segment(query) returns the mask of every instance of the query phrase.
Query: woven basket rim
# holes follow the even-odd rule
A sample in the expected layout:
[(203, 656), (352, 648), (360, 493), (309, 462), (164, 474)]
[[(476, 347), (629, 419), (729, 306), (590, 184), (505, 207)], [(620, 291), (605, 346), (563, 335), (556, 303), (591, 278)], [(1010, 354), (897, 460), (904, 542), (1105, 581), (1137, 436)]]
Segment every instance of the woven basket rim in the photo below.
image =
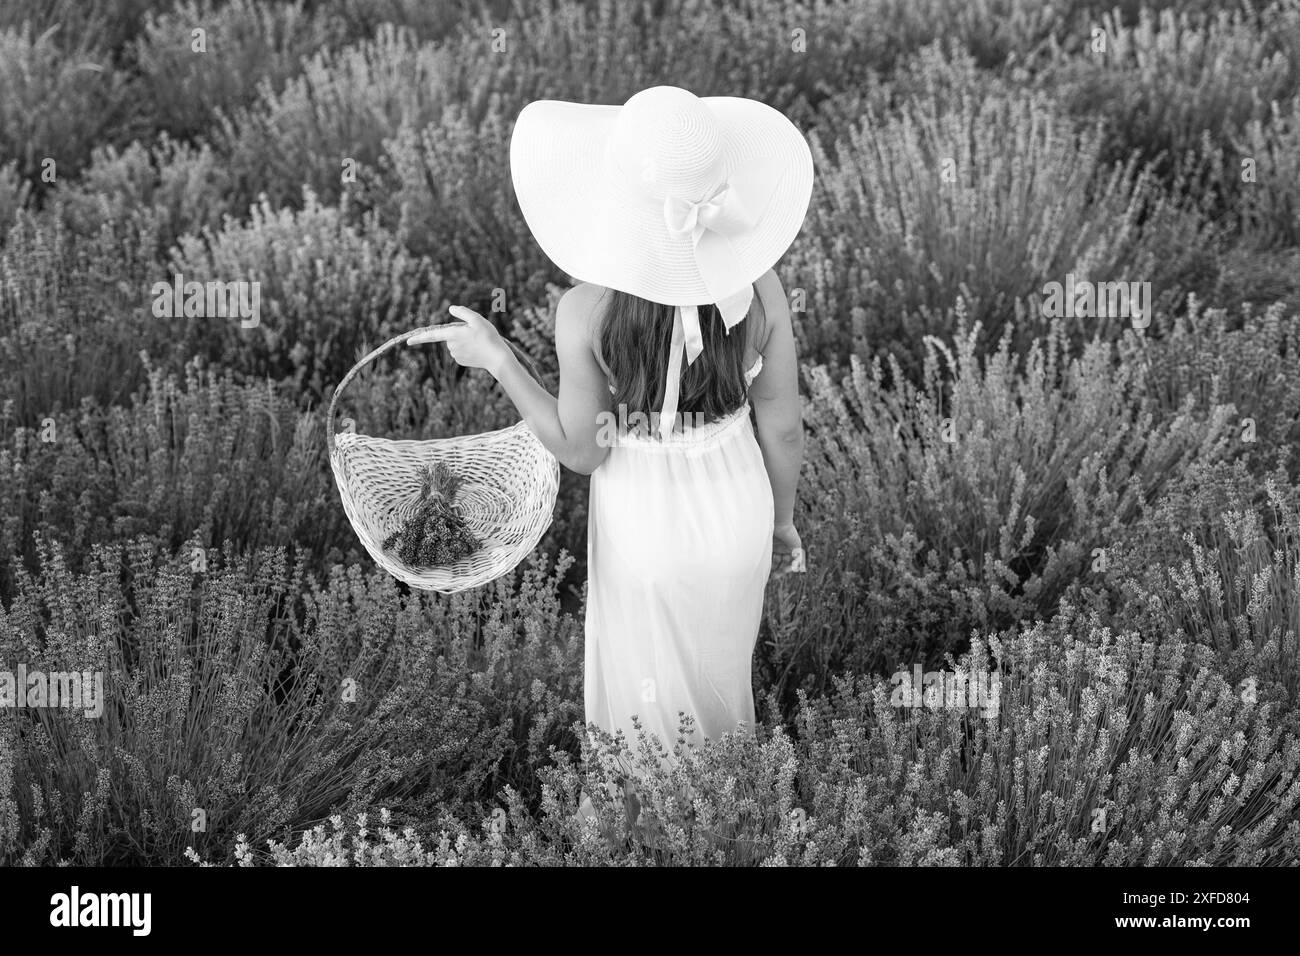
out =
[[(365, 364), (422, 330), (417, 329), (397, 336), (362, 358), (335, 388), (326, 417), (326, 440), (331, 470), (347, 518), (363, 547), (384, 571), (414, 588), (452, 594), (488, 583), (516, 568), (531, 552), (553, 521), (560, 477), (558, 461), (523, 419), (509, 425), (483, 432), (433, 438), (387, 438), (350, 430), (340, 433), (334, 427), (338, 400), (345, 386)], [(484, 547), (450, 565), (422, 569), (407, 565), (384, 551), (374, 536), (376, 508), (383, 503), (369, 500), (364, 508), (357, 497), (361, 484), (348, 463), (382, 448), (399, 454), (399, 459), (387, 466), (393, 468), (405, 459), (451, 445), (460, 446), (453, 451), (471, 455), (504, 446), (521, 446), (524, 468), (517, 469), (524, 478), (517, 509), (510, 514), (521, 521), (502, 526), (515, 529), (514, 540)], [(508, 343), (535, 379), (542, 382), (532, 361), (513, 343)]]
[(484, 432), (447, 436), (435, 438), (409, 439), (390, 438), (357, 432), (346, 432), (336, 433), (335, 452), (341, 454), (342, 448), (339, 444), (339, 438), (344, 435), (351, 436), (347, 441), (348, 446), (361, 442), (370, 443), (383, 443), (396, 446), (414, 446), (453, 442), (462, 442), (468, 439), (488, 439), (505, 437), (510, 433), (525, 430), (532, 434), (526, 423), (522, 419), (514, 424)]

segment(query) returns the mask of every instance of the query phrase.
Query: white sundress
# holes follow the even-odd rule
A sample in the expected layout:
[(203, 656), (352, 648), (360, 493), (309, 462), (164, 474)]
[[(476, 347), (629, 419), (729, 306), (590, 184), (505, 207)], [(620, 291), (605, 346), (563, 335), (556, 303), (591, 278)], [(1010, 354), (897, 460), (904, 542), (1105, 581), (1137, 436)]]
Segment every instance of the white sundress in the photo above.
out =
[[(678, 735), (678, 711), (695, 716), (694, 741), (717, 737), (755, 719), (750, 667), (771, 566), (774, 514), (773, 495), (746, 403), (719, 421), (675, 431), (666, 438), (623, 435), (591, 477), (588, 530), (588, 592), (585, 619), (585, 720), (613, 733), (621, 729), (634, 753), (638, 748), (633, 716), (671, 752)], [(744, 377), (747, 389), (762, 367), (761, 355)]]

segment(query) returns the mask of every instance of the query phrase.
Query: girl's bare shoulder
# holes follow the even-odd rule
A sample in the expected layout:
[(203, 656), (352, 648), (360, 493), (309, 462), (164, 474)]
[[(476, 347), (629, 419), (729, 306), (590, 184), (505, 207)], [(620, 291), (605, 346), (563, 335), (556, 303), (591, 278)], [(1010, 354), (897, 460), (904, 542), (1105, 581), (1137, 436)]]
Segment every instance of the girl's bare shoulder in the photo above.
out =
[(779, 312), (783, 306), (788, 308), (788, 302), (784, 289), (774, 268), (769, 270), (756, 280), (755, 287), (765, 312)]
[(608, 375), (608, 369), (601, 356), (599, 346), (600, 317), (603, 306), (601, 300), (609, 290), (593, 283), (578, 282), (562, 294), (556, 315), (557, 326), (562, 322), (571, 323), (572, 332), (586, 343), (601, 369)]
[(563, 316), (577, 328), (581, 329), (586, 337), (591, 339), (599, 328), (599, 318), (602, 307), (601, 299), (609, 292), (605, 287), (585, 282), (578, 282), (563, 293), (560, 300), (563, 306), (557, 309), (557, 322)]
[(573, 300), (577, 304), (587, 306), (593, 306), (610, 291), (606, 287), (587, 282), (578, 282), (564, 292), (564, 298)]

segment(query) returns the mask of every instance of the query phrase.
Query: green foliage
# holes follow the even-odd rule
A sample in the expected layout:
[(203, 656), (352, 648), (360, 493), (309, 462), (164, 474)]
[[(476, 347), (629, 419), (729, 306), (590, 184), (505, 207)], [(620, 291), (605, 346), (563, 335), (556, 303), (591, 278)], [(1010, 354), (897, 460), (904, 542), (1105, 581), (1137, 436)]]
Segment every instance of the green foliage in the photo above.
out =
[[(309, 12), (303, 0), (286, 3), (267, 3), (262, 0), (181, 0), (172, 9), (146, 17), (135, 51), (147, 113), (159, 129), (179, 137), (204, 132), (219, 109), (228, 112), (252, 102), (261, 86), (274, 94), (299, 72), (302, 59), (345, 39), (343, 22), (325, 13)], [(204, 50), (195, 52), (192, 30), (204, 29)]]
[(1142, 349), (1122, 361), (1111, 342), (1092, 341), (1077, 358), (1064, 354), (1059, 332), (1017, 358), (1004, 340), (997, 352), (981, 356), (975, 328), (948, 346), (928, 338), (922, 385), (907, 382), (895, 365), (891, 385), (879, 360), (866, 367), (854, 358), (850, 374), (837, 383), (824, 366), (809, 369), (805, 421), (810, 434), (801, 493), (805, 545), (816, 560), (791, 607), (773, 609), (769, 668), (784, 681), (823, 691), (838, 670), (876, 671), (916, 659), (933, 663), (965, 644), (972, 632), (1050, 616), (1062, 594), (1093, 566), (1094, 550), (1112, 540), (1192, 464), (1230, 458), (1239, 447), (1231, 405), (1196, 406), (1190, 397), (1177, 408), (1162, 410), (1149, 398)]
[(27, 212), (16, 217), (0, 253), (0, 406), (9, 402), (6, 417), (21, 425), (36, 426), (55, 411), (76, 409), (84, 398), (100, 403), (123, 402), (143, 381), (146, 373), (138, 357), (141, 350), (164, 356), (176, 346), (175, 327), (152, 317), (149, 307), (150, 284), (160, 277), (154, 256), (159, 242), (149, 219), (107, 222), (88, 235), (79, 235), (67, 227), (57, 211)]
[(92, 148), (122, 133), (119, 125), (126, 116), (126, 77), (83, 39), (75, 40), (66, 52), (56, 44), (57, 25), (37, 34), (29, 25), (19, 29), (0, 29), (0, 159), (16, 161), (19, 174), (47, 188), (41, 174), (58, 176), (58, 182), (71, 177), (89, 158)]
[[(16, 161), (12, 161), (0, 167), (0, 233), (7, 233), (10, 226), (20, 210), (25, 208), (30, 197), (31, 189), (30, 184), (19, 175)], [(4, 238), (0, 235), (0, 245)]]
[[(1300, 671), (1300, 498), (1282, 473), (1267, 476), (1262, 482), (1240, 463), (1196, 468), (1180, 493), (1168, 496), (1109, 547), (1105, 585), (1089, 594), (1097, 606), (1104, 607), (1117, 626), (1137, 627), (1153, 633), (1176, 633), (1216, 651), (1224, 674), (1241, 691), (1274, 705), (1284, 722), (1296, 727)], [(1183, 529), (1180, 537), (1167, 533), (1170, 528)]]
[[(373, 36), (345, 48), (317, 52), (281, 91), (262, 89), (255, 104), (220, 120), (218, 138), (238, 177), (241, 198), (251, 202), (260, 181), (273, 202), (295, 201), (302, 181), (330, 202), (348, 188), (339, 172), (345, 157), (368, 169), (381, 157), (385, 139), (405, 129), (418, 133), (455, 105), (471, 128), (513, 117), (524, 104), (538, 98), (620, 103), (638, 89), (662, 83), (684, 86), (702, 95), (750, 96), (763, 100), (801, 120), (812, 121), (814, 106), (834, 88), (858, 85), (898, 56), (933, 40), (943, 28), (932, 10), (912, 12), (906, 4), (862, 5), (841, 0), (808, 6), (788, 0), (757, 0), (740, 8), (728, 3), (669, 1), (654, 9), (602, 0), (591, 4), (562, 0), (536, 4), (514, 1), (507, 16), (492, 10), (467, 19), (441, 43), (424, 42), (400, 21), (382, 24)], [(959, 18), (971, 30), (986, 31), (990, 13), (1009, 7), (1029, 12), (1032, 4), (990, 2)], [(888, 35), (877, 28), (882, 14), (891, 14), (898, 33)], [(509, 178), (501, 178), (492, 185), (504, 190)]]
[(1248, 123), (1233, 143), (1235, 157), (1218, 159), (1218, 168), (1224, 170), (1225, 183), (1220, 190), (1229, 195), (1237, 194), (1241, 230), (1247, 242), (1255, 245), (1293, 247), (1300, 245), (1300, 99), (1293, 99), (1290, 110), (1286, 111), (1273, 102), (1267, 122), (1256, 118)]
[(1237, 412), (1232, 424), (1237, 445), (1259, 474), (1284, 461), (1294, 476), (1300, 461), (1294, 459), (1295, 445), (1300, 436), (1300, 384), (1294, 372), (1300, 357), (1300, 332), (1293, 316), (1277, 304), (1256, 315), (1248, 306), (1232, 316), (1225, 309), (1208, 309), (1194, 299), (1185, 313), (1173, 322), (1158, 347), (1150, 347), (1131, 337), (1120, 342), (1126, 361), (1146, 363), (1146, 388), (1164, 416), (1175, 412), (1191, 401), (1202, 414), (1220, 405), (1231, 405)]
[(137, 33), (146, 14), (170, 7), (175, 0), (24, 0), (0, 6), (0, 29), (28, 27), (36, 34), (55, 28), (71, 42), (93, 39), (103, 49), (114, 54), (120, 52)]
[[(60, 543), (74, 571), (95, 545), (145, 537), (169, 554), (185, 545), (214, 549), (229, 544), (242, 554), (267, 546), (291, 547), (299, 560), (316, 573), (325, 573), (331, 560), (364, 556), (342, 510), (327, 458), (320, 410), (301, 411), (291, 390), (262, 383), (239, 383), (230, 372), (218, 372), (191, 361), (181, 373), (169, 373), (145, 361), (146, 381), (123, 405), (99, 406), (87, 400), (75, 411), (56, 412), (28, 427), (15, 417), (13, 403), (0, 405), (0, 473), (7, 477), (0, 500), (0, 602), (11, 597), (20, 565), (35, 570), (37, 539)], [(413, 362), (354, 382), (344, 406), (366, 432), (397, 438), (431, 438), (505, 426), (516, 420), (481, 378), (468, 378), (454, 388), (421, 375)], [(554, 522), (538, 547), (544, 552), (582, 554), (585, 569), (585, 479), (565, 475)]]
[(365, 353), (393, 335), (431, 322), (434, 308), (441, 298), (439, 279), (427, 262), (411, 254), (370, 215), (358, 225), (349, 224), (345, 210), (322, 205), (308, 189), (302, 210), (275, 209), (265, 199), (251, 210), (247, 223), (228, 219), (221, 230), (182, 237), (166, 274), (178, 273), (197, 282), (241, 280), (260, 283), (261, 316), (257, 327), (245, 328), (235, 319), (183, 320), (191, 351), (257, 376), (292, 377), (298, 386), (322, 397)]
[[(435, 272), (444, 278), (443, 292), (451, 301), (464, 302), (484, 313), (503, 306), (513, 312), (543, 299), (545, 282), (556, 270), (531, 237), (510, 186), (509, 161), (510, 121), (495, 108), (476, 126), (461, 107), (451, 106), (419, 134), (404, 126), (386, 145), (373, 186), (366, 186), (358, 202), (375, 208), (381, 222), (395, 233), (410, 252), (427, 258)], [(510, 293), (500, 302), (498, 290)]]
[(507, 14), (511, 0), (442, 0), (435, 4), (420, 0), (336, 0), (328, 5), (331, 12), (344, 22), (349, 36), (372, 36), (382, 23), (398, 24), (409, 29), (422, 41), (443, 39), (472, 14), (487, 10), (493, 11), (501, 18)]
[[(385, 814), (378, 834), (340, 816), (289, 846), (244, 839), (234, 849), (243, 865), (619, 865), (1261, 865), (1294, 861), (1300, 849), (1300, 826), (1293, 817), (1300, 797), (1300, 741), (1276, 727), (1272, 705), (1245, 701), (1214, 671), (1208, 649), (1179, 641), (1150, 642), (1131, 632), (1115, 634), (1077, 617), (1065, 615), (1047, 624), (980, 642), (950, 670), (998, 675), (998, 707), (992, 716), (959, 707), (909, 709), (895, 706), (887, 681), (843, 679), (825, 699), (802, 698), (789, 727), (741, 729), (699, 749), (674, 748), (677, 759), (665, 767), (649, 739), (632, 748), (621, 740), (585, 753), (581, 765), (562, 759), (546, 772), (540, 813), (509, 788), (502, 793), (502, 807), (471, 822), (445, 817), (430, 826), (427, 841), (411, 826), (398, 834)], [(639, 815), (629, 822), (613, 768), (620, 758), (644, 776), (637, 787)], [(581, 792), (592, 795), (598, 817), (585, 824), (576, 812)]]
[[(1019, 348), (1046, 329), (1038, 310), (1045, 282), (1065, 283), (1068, 274), (1094, 281), (1150, 281), (1158, 306), (1170, 307), (1215, 269), (1215, 230), (1158, 187), (1149, 175), (1132, 164), (1109, 168), (1100, 160), (1101, 141), (1093, 131), (1079, 131), (1045, 99), (1022, 95), (951, 93), (946, 89), (946, 64), (932, 56), (922, 60), (939, 74), (896, 115), (878, 114), (871, 107), (831, 142), (812, 136), (818, 184), (805, 229), (787, 257), (788, 268), (806, 294), (808, 314), (797, 325), (803, 353), (822, 362), (852, 352), (865, 359), (880, 352), (896, 352), (907, 371), (916, 373), (922, 336), (950, 332), (959, 296), (972, 317), (994, 333), (1013, 318)], [(1083, 337), (1116, 335), (1126, 319), (1079, 318), (1077, 332)]]
[(160, 255), (183, 235), (219, 228), (225, 215), (241, 212), (230, 207), (228, 199), (229, 175), (208, 144), (194, 146), (172, 139), (164, 132), (150, 149), (136, 141), (121, 151), (111, 146), (95, 149), (90, 164), (76, 181), (58, 194), (57, 207), (69, 228), (87, 236), (106, 226), (126, 223), (155, 235)]
[(56, 414), (38, 428), (11, 428), (0, 414), (0, 468), (9, 477), (0, 504), (0, 597), (9, 597), (21, 562), (35, 568), (37, 539), (60, 543), (75, 570), (96, 545), (146, 536), (167, 553), (187, 543), (204, 549), (230, 542), (242, 553), (270, 545), (291, 547), (319, 563), (332, 548), (355, 546), (330, 477), (319, 416), (298, 414), (294, 401), (268, 385), (237, 385), (232, 378), (189, 366), (183, 380), (151, 368), (147, 385), (135, 394), (127, 406), (100, 407), (87, 402), (76, 412)]
[[(0, 612), (0, 667), (102, 672), (105, 711), (98, 720), (55, 708), (5, 713), (3, 741), (16, 740), (18, 755), (0, 748), (0, 776), (13, 780), (12, 795), (0, 811), (20, 818), (17, 843), (29, 862), (68, 861), (82, 864), (181, 863), (188, 847), (205, 855), (220, 851), (241, 831), (260, 841), (321, 819), (336, 805), (363, 808), (374, 800), (408, 801), (415, 811), (477, 799), (498, 775), (526, 786), (531, 767), (549, 744), (563, 743), (578, 704), (579, 633), (552, 597), (561, 568), (534, 567), (473, 596), (450, 599), (402, 598), (392, 580), (380, 572), (337, 568), (324, 580), (315, 580), (274, 550), (239, 558), (210, 553), (199, 572), (186, 552), (173, 559), (139, 543), (95, 548), (93, 566), (83, 575), (68, 571), (58, 546), (45, 547), (38, 576), (22, 575), (12, 606)], [(0, 861), (16, 852), (0, 843)]]
[(419, 44), (410, 32), (385, 24), (373, 38), (337, 50), (325, 49), (314, 54), (280, 91), (263, 86), (254, 105), (218, 117), (215, 137), (234, 182), (234, 194), (242, 207), (263, 194), (277, 205), (299, 199), (305, 185), (328, 202), (336, 201), (344, 192), (345, 161), (371, 167), (381, 153), (384, 141), (406, 123), (419, 129), (436, 118), (449, 101), (456, 101), (457, 84), (447, 48)]
[(1072, 111), (1105, 119), (1111, 159), (1126, 158), (1133, 149), (1168, 172), (1184, 154), (1201, 146), (1203, 134), (1216, 144), (1226, 145), (1251, 122), (1268, 119), (1272, 102), (1288, 103), (1300, 86), (1300, 2), (1283, 0), (1254, 9), (1248, 5), (1210, 11), (1141, 8), (1135, 22), (1123, 22), (1108, 12), (1097, 25), (1105, 34), (1105, 52), (1095, 52), (1090, 45), (1055, 65), (1055, 82)]

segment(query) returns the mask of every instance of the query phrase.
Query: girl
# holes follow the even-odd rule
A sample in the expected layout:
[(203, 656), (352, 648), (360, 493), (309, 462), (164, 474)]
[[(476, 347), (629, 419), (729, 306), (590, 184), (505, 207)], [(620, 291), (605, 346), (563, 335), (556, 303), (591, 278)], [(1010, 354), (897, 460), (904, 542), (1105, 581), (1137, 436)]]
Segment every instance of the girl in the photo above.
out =
[(714, 738), (755, 720), (750, 668), (768, 576), (802, 569), (802, 545), (792, 520), (803, 438), (790, 307), (772, 266), (794, 240), (806, 211), (812, 184), (812, 160), (804, 138), (782, 114), (756, 101), (729, 97), (699, 98), (677, 87), (657, 87), (637, 93), (621, 107), (542, 101), (528, 104), (517, 120), (511, 143), (512, 180), (526, 221), (544, 251), (578, 282), (560, 298), (554, 324), (561, 380), (558, 398), (531, 379), (489, 321), (461, 305), (449, 309), (462, 323), (437, 327), (409, 342), (444, 341), (458, 364), (487, 369), (501, 384), (534, 434), (568, 469), (591, 475), (585, 632), (585, 709), (587, 722), (636, 744), (635, 721), (670, 749), (678, 734), (679, 712), (694, 717), (693, 739)]

